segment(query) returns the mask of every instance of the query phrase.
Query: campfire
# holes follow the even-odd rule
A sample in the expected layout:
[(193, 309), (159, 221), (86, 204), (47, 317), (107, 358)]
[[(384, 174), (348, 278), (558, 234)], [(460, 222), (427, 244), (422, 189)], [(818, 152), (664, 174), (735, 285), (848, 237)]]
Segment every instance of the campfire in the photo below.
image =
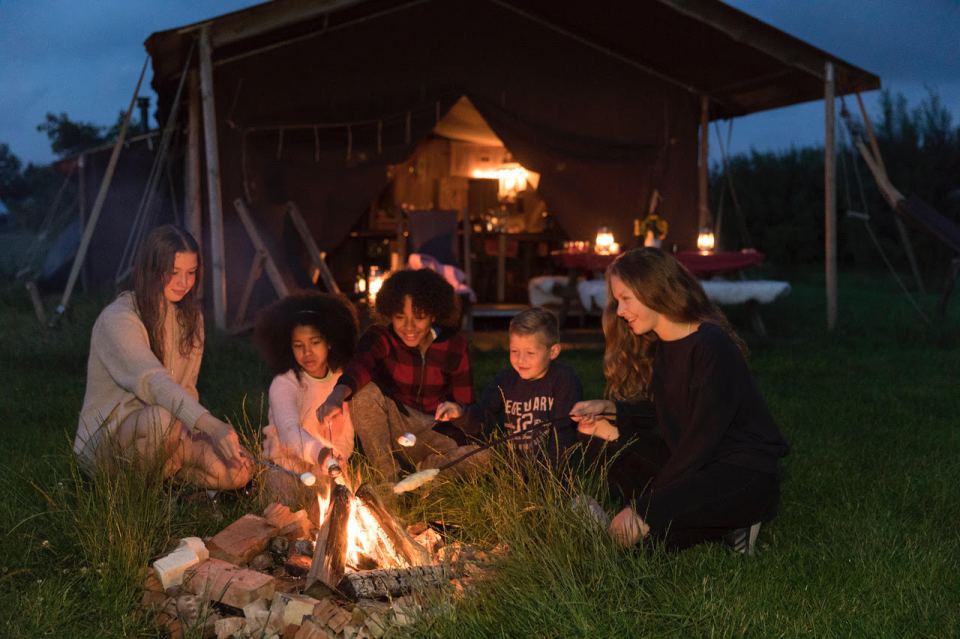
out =
[(277, 503), (267, 507), (261, 516), (248, 513), (208, 539), (186, 538), (171, 552), (155, 561), (145, 580), (142, 605), (152, 611), (171, 637), (179, 637), (190, 628), (203, 628), (204, 637), (287, 637), (309, 639), (381, 637), (389, 627), (411, 623), (422, 611), (423, 596), (430, 590), (447, 587), (460, 596), (473, 581), (484, 577), (492, 555), (456, 542), (448, 543), (424, 521), (405, 527), (394, 517), (371, 487), (361, 483), (354, 492), (344, 481), (318, 497), (319, 519), (313, 522), (305, 509), (295, 512)]

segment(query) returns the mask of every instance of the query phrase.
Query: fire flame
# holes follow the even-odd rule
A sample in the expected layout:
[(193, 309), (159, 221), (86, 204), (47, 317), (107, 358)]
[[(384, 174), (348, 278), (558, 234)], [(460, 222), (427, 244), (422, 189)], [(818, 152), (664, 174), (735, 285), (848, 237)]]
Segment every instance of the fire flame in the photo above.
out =
[[(347, 548), (345, 558), (346, 568), (356, 571), (379, 567), (405, 567), (409, 565), (400, 552), (395, 549), (393, 544), (373, 514), (360, 498), (354, 496), (350, 499), (347, 529)], [(330, 516), (331, 494), (321, 495), (318, 498), (320, 525)]]

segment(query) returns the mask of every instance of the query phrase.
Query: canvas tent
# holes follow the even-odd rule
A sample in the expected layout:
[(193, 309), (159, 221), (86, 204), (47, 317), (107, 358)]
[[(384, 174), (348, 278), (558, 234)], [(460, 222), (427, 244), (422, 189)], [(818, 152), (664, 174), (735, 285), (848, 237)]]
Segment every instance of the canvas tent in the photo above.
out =
[(202, 231), (210, 257), (210, 290), (217, 324), (224, 328), (228, 309), (237, 299), (254, 252), (230, 202), (243, 196), (264, 230), (280, 238), (286, 201), (297, 202), (321, 250), (336, 250), (387, 181), (387, 167), (404, 161), (438, 126), (456, 127), (445, 115), (464, 95), (521, 165), (540, 173), (539, 191), (560, 226), (572, 237), (589, 237), (599, 225), (611, 226), (619, 237), (628, 238), (632, 219), (643, 213), (654, 188), (664, 196), (660, 211), (671, 222), (671, 240), (684, 248), (693, 245), (703, 206), (698, 204), (698, 132), (704, 121), (741, 115), (824, 97), (825, 64), (833, 67), (837, 94), (879, 88), (878, 78), (715, 0), (599, 0), (587, 4), (529, 0), (336, 0), (312, 2), (278, 0), (195, 24), (154, 34), (147, 40), (162, 114), (172, 108), (173, 96), (190, 55), (196, 98), (185, 104), (191, 139), (204, 139), (202, 163), (200, 143), (186, 144), (186, 220)]

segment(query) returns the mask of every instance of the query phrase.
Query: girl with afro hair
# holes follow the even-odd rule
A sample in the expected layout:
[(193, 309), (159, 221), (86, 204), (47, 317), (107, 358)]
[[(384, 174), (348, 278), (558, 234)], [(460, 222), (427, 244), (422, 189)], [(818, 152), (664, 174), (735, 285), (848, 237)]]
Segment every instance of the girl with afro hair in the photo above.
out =
[[(404, 270), (393, 273), (384, 283), (376, 299), (376, 310), (382, 323), (372, 325), (361, 338), (355, 355), (347, 365), (329, 396), (317, 411), (317, 418), (322, 424), (341, 418), (345, 399), (349, 399), (350, 408), (364, 454), (385, 481), (396, 481), (398, 474), (397, 461), (405, 462), (410, 466), (432, 468), (469, 450), (461, 431), (447, 423), (434, 428), (449, 410), (453, 402), (461, 407), (473, 402), (473, 386), (467, 340), (457, 329), (459, 322), (458, 300), (452, 288), (439, 273), (428, 270)], [(399, 447), (398, 438), (408, 433), (413, 434), (415, 443), (408, 447)]]
[[(263, 455), (274, 463), (298, 474), (309, 471), (320, 477), (328, 477), (328, 465), (335, 462), (340, 466), (353, 452), (354, 432), (347, 407), (335, 418), (321, 425), (315, 411), (328, 398), (343, 367), (353, 353), (358, 331), (356, 314), (352, 305), (342, 297), (318, 293), (301, 293), (281, 299), (257, 314), (253, 339), (274, 376), (269, 391), (269, 425), (264, 428)], [(297, 484), (288, 474), (267, 470), (267, 491), (277, 500), (290, 502), (297, 493)]]

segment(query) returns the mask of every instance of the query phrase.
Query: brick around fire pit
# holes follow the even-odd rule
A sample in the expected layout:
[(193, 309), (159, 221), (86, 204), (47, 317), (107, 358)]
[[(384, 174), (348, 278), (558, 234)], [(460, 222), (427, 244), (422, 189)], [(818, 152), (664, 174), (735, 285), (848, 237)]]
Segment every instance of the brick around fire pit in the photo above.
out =
[(273, 577), (252, 570), (244, 569), (220, 560), (212, 558), (188, 570), (184, 578), (183, 587), (186, 591), (235, 608), (241, 608), (259, 599), (270, 599), (274, 596), (275, 582)]

